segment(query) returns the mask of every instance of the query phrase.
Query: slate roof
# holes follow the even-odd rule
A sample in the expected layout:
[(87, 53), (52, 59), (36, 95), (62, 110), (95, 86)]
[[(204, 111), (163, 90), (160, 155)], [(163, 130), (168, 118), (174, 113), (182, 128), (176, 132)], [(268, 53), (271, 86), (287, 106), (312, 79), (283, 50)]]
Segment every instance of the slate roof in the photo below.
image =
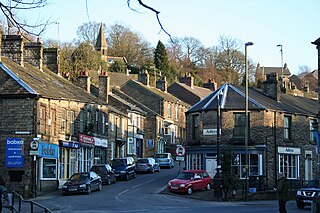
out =
[(112, 72), (108, 72), (108, 74), (110, 77), (110, 85), (113, 86), (117, 86), (121, 87), (127, 82), (132, 79), (134, 80), (138, 80), (138, 74), (131, 74), (127, 75), (123, 73)]
[(124, 106), (125, 106), (127, 110), (134, 111), (139, 113), (143, 115), (144, 115), (148, 114), (143, 110), (137, 106), (123, 99), (117, 95), (113, 93), (110, 93), (109, 96), (109, 100), (110, 102), (114, 101), (111, 99), (113, 99), (119, 102)]
[[(273, 73), (277, 73), (279, 77), (282, 75), (282, 71), (281, 67), (263, 67), (265, 66), (257, 68), (262, 70), (260, 71), (263, 71), (264, 76), (265, 75)], [(283, 74), (289, 76), (291, 75), (291, 73), (289, 69), (288, 68), (284, 68), (283, 70)]]
[(212, 93), (213, 92), (209, 89), (201, 87), (195, 86), (191, 87), (183, 83), (175, 82), (168, 87), (168, 92), (185, 102), (191, 105), (193, 105), (200, 100)]
[(0, 66), (2, 82), (0, 86), (0, 95), (28, 95), (32, 94), (37, 95), (41, 97), (57, 99), (63, 99), (88, 103), (107, 104), (105, 102), (92, 95), (88, 94), (85, 90), (77, 86), (71, 82), (58, 75), (54, 73), (50, 70), (44, 67), (42, 71), (29, 64), (25, 63), (24, 68), (9, 59), (5, 57), (1, 57), (1, 61)]
[[(281, 101), (279, 102), (265, 95), (260, 91), (254, 88), (249, 88), (248, 94), (249, 94), (248, 102), (248, 106), (249, 110), (271, 110), (280, 111), (285, 113), (296, 114), (309, 115), (313, 116), (317, 114), (318, 107), (318, 101), (307, 98), (294, 96), (285, 94), (281, 94)], [(244, 87), (237, 87), (227, 83), (224, 84), (211, 94), (202, 100), (200, 101), (187, 111), (188, 113), (211, 110), (216, 110), (218, 105), (217, 96), (221, 93), (220, 104), (222, 110), (245, 110), (245, 92)]]
[(148, 91), (162, 99), (168, 101), (175, 103), (179, 102), (179, 104), (189, 107), (190, 105), (186, 103), (172, 95), (172, 94), (161, 91), (161, 90), (154, 87), (149, 87), (141, 83), (134, 80), (130, 80), (120, 88), (122, 91), (126, 90), (130, 90), (132, 87), (137, 86)]

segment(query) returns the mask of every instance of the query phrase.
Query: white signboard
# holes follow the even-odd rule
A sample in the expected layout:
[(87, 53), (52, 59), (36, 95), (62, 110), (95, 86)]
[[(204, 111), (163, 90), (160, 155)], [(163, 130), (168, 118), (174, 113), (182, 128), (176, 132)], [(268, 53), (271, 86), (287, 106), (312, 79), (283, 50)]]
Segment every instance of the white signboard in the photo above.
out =
[(278, 153), (285, 154), (299, 154), (301, 153), (301, 149), (300, 148), (286, 147), (278, 147)]
[(105, 139), (94, 137), (95, 146), (106, 147), (107, 147), (108, 144), (107, 139)]
[(184, 157), (178, 156), (176, 156), (176, 160), (179, 161), (184, 161)]
[(203, 129), (203, 135), (217, 135), (217, 129)]

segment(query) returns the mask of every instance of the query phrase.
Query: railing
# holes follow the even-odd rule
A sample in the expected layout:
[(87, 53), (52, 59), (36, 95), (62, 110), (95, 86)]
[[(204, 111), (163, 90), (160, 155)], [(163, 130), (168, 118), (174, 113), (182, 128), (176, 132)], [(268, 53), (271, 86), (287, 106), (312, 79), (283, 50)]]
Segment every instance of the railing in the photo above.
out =
[(32, 201), (25, 200), (20, 194), (14, 191), (12, 192), (10, 192), (6, 193), (5, 197), (7, 198), (7, 206), (4, 206), (4, 208), (8, 208), (13, 213), (29, 212), (32, 213), (36, 212), (53, 213), (53, 211), (52, 211), (46, 207), (36, 202)]

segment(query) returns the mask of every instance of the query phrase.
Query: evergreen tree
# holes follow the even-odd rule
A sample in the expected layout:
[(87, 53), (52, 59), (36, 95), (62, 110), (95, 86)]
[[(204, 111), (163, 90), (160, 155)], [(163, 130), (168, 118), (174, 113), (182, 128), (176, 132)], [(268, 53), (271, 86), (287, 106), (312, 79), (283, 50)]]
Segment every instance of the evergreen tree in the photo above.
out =
[(164, 45), (161, 41), (158, 41), (158, 43), (154, 53), (154, 60), (155, 68), (162, 71), (164, 75), (164, 76), (169, 77), (168, 75), (168, 71), (169, 65), (168, 58), (165, 46)]

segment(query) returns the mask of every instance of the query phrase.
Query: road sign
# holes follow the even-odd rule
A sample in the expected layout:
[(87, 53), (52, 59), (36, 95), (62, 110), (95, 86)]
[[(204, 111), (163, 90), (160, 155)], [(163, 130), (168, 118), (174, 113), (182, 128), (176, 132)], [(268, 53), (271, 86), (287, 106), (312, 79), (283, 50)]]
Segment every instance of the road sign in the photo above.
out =
[(176, 151), (176, 155), (179, 157), (184, 157), (186, 152), (185, 147), (181, 146), (177, 146)]
[(36, 150), (38, 149), (38, 141), (31, 141), (30, 145), (31, 149)]
[(35, 155), (33, 156), (38, 155), (38, 150), (30, 150), (29, 153), (31, 155)]

